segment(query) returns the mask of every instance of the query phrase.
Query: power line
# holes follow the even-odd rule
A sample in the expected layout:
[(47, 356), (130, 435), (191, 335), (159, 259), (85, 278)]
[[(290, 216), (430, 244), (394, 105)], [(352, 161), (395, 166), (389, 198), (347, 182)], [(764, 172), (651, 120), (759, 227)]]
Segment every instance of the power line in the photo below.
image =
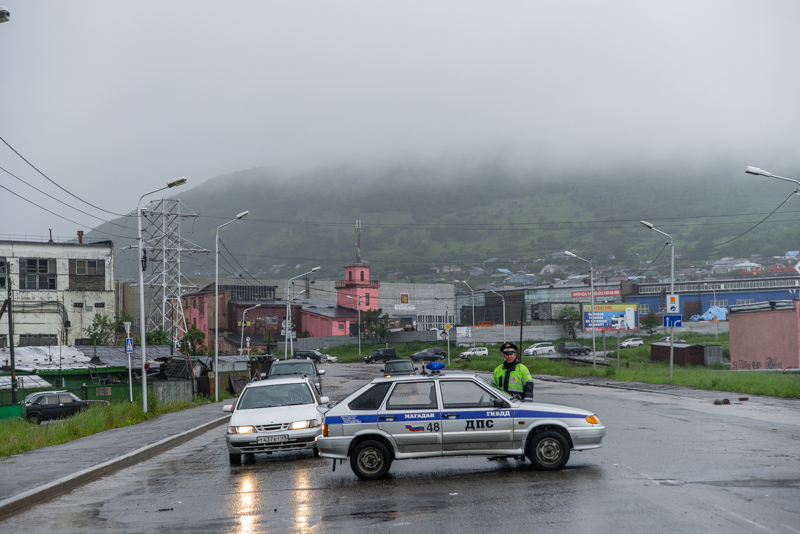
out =
[(3, 138), (0, 135), (0, 140), (20, 158), (38, 173), (60, 189), (76, 199), (98, 210), (117, 216), (124, 217), (125, 215), (103, 209), (90, 203), (75, 195), (54, 181), (36, 167), (22, 155)]

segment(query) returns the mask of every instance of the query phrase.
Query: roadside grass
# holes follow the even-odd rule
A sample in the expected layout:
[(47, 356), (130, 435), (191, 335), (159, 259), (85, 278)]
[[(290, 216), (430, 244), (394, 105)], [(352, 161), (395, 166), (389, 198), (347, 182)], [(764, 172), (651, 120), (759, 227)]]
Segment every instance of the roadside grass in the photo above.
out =
[[(203, 397), (196, 397), (194, 402), (180, 402), (165, 404), (157, 403), (154, 396), (148, 396), (148, 413), (143, 413), (141, 396), (133, 403), (115, 402), (108, 406), (96, 405), (65, 419), (47, 422), (39, 425), (34, 425), (19, 417), (0, 420), (0, 457), (27, 452), (36, 449), (67, 442), (110, 429), (132, 425), (168, 413), (210, 403), (210, 399)], [(219, 397), (226, 398), (231, 396), (226, 392)]]
[[(731, 371), (728, 366), (729, 356), (729, 335), (725, 332), (718, 335), (689, 333), (675, 335), (691, 343), (716, 344), (722, 345), (725, 364), (707, 367), (691, 366), (673, 366), (673, 381), (669, 380), (669, 362), (655, 362), (650, 360), (650, 345), (666, 334), (660, 333), (650, 336), (633, 334), (620, 337), (642, 337), (645, 342), (645, 346), (619, 350), (619, 368), (617, 368), (616, 336), (606, 338), (609, 366), (598, 365), (594, 370), (591, 365), (568, 361), (555, 361), (545, 357), (523, 357), (522, 361), (534, 375), (547, 375), (568, 377), (591, 376), (605, 376), (609, 379), (624, 382), (639, 382), (657, 384), (668, 384), (699, 389), (789, 398), (800, 398), (800, 373), (760, 372)], [(460, 360), (457, 355), (468, 347), (457, 347), (451, 339), (450, 348), (451, 368), (491, 372), (502, 362), (499, 352), (500, 343), (480, 345), (489, 347), (490, 356), (474, 357), (470, 361)], [(394, 344), (400, 359), (408, 358), (411, 354), (428, 347), (447, 348), (447, 342), (436, 342), (428, 343), (417, 342), (405, 344)], [(324, 351), (339, 357), (340, 362), (359, 362), (358, 344), (333, 347)], [(366, 344), (362, 343), (362, 356), (386, 344)], [(590, 348), (592, 343), (591, 337), (577, 340)], [(602, 337), (598, 336), (596, 340), (597, 351), (603, 350)], [(519, 347), (521, 351), (536, 341), (530, 341)], [(570, 339), (553, 340), (555, 346)]]

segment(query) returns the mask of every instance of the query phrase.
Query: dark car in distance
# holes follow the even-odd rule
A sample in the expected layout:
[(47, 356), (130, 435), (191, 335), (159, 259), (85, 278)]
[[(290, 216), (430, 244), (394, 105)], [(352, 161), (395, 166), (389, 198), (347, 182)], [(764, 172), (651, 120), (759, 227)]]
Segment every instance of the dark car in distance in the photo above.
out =
[(446, 358), (447, 354), (444, 349), (434, 348), (428, 348), (411, 355), (411, 360), (417, 362), (421, 361), (424, 362), (429, 362), (438, 361), (442, 359)]
[(267, 380), (275, 378), (283, 378), (291, 376), (304, 376), (311, 379), (320, 395), (322, 394), (321, 383), (321, 377), (325, 374), (325, 370), (318, 370), (313, 360), (306, 359), (302, 360), (289, 359), (287, 360), (279, 360), (272, 363), (267, 376)]
[(327, 359), (327, 355), (324, 354), (319, 351), (315, 350), (300, 350), (294, 352), (293, 357), (295, 359), (310, 359), (318, 363), (325, 361)]
[(83, 400), (71, 393), (66, 391), (44, 391), (29, 394), (25, 399), (26, 413), (26, 417), (29, 423), (38, 424), (43, 421), (53, 420), (73, 415), (87, 408), (92, 405), (109, 405), (110, 403), (104, 400)]
[(577, 342), (563, 342), (558, 345), (557, 352), (568, 355), (573, 355), (582, 354), (589, 355), (591, 352), (591, 348), (584, 346)]
[(395, 349), (391, 347), (383, 348), (374, 349), (372, 353), (364, 357), (365, 363), (373, 363), (379, 361), (387, 361), (397, 359), (397, 354)]
[(418, 368), (414, 366), (413, 362), (410, 360), (393, 360), (385, 363), (383, 371), (384, 376), (403, 375), (408, 375), (412, 376), (415, 375)]

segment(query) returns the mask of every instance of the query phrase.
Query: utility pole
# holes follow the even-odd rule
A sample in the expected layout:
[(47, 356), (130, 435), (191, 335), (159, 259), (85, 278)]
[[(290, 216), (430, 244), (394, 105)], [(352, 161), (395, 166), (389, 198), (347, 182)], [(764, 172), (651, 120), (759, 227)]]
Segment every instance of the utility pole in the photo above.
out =
[(0, 320), (3, 314), (7, 309), (8, 313), (9, 349), (10, 353), (11, 379), (11, 400), (12, 404), (16, 404), (18, 402), (17, 393), (17, 386), (15, 360), (14, 337), (13, 318), (13, 314), (12, 310), (13, 304), (11, 281), (10, 276), (8, 279), (8, 294), (7, 298), (0, 309)]

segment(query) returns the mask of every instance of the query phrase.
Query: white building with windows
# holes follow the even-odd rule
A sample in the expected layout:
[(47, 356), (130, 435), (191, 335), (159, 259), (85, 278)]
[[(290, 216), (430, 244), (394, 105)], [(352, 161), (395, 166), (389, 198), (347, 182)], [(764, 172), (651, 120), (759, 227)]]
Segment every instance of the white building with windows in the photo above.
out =
[[(12, 290), (13, 304), (14, 346), (71, 345), (86, 337), (86, 328), (91, 325), (95, 314), (100, 313), (114, 318), (113, 242), (109, 241), (85, 243), (80, 232), (79, 237), (72, 242), (43, 242), (0, 240), (0, 305), (8, 298), (8, 290)], [(0, 347), (9, 346), (7, 313), (0, 321)]]

